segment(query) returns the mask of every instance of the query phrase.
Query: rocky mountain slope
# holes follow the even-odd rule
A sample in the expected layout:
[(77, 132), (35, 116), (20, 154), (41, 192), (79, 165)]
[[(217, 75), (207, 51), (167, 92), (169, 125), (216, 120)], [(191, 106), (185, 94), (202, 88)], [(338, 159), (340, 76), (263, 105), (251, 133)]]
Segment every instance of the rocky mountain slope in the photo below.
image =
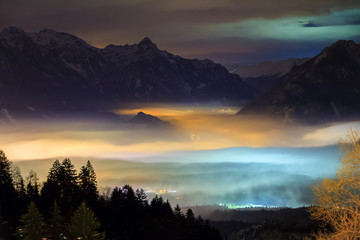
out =
[(264, 115), (279, 118), (286, 122), (290, 122), (296, 120), (338, 120), (355, 118), (360, 116), (360, 109), (358, 104), (360, 100), (360, 45), (352, 41), (340, 40), (330, 46), (325, 48), (320, 54), (300, 65), (293, 68), (289, 73), (284, 76), (283, 82), (273, 89), (255, 100), (244, 107), (238, 114), (243, 115)]
[(302, 64), (308, 60), (308, 58), (296, 59), (298, 58), (292, 58), (288, 59), (274, 62), (262, 62), (258, 64), (245, 66), (240, 66), (229, 72), (239, 75), (243, 80), (245, 82), (251, 86), (262, 92), (265, 92), (272, 89), (276, 84), (282, 80), (283, 76), (287, 74), (294, 66), (297, 66)]
[(252, 98), (256, 91), (241, 80), (237, 75), (229, 73), (224, 67), (209, 60), (186, 59), (159, 49), (149, 38), (144, 38), (139, 44), (120, 46), (110, 45), (102, 49), (95, 48), (79, 38), (70, 34), (58, 32), (49, 29), (45, 29), (37, 33), (28, 33), (18, 28), (10, 27), (3, 30), (0, 34), (0, 108), (10, 113), (18, 112), (32, 114), (37, 111), (69, 111), (110, 109), (119, 104), (129, 101), (172, 101), (183, 102), (215, 100), (220, 101), (235, 101)]

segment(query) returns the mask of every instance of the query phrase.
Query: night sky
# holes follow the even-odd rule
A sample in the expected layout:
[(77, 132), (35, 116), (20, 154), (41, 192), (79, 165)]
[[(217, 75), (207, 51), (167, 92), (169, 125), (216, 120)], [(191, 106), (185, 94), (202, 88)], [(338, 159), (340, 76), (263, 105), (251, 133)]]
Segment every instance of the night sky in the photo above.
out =
[(58, 31), (69, 32), (82, 38), (92, 45), (99, 47), (104, 47), (109, 44), (119, 45), (136, 43), (146, 36), (150, 37), (159, 47), (184, 57), (197, 58), (208, 58), (221, 63), (237, 63), (244, 64), (253, 63), (265, 60), (278, 60), (293, 57), (310, 57), (316, 55), (326, 46), (339, 39), (350, 39), (360, 41), (360, 1), (356, 0), (272, 0), (245, 0), (241, 1), (231, 0), (176, 0), (172, 1), (164, 0), (149, 1), (145, 0), (107, 0), (103, 1), (95, 0), (32, 0), (2, 0), (0, 4), (0, 28), (15, 26), (22, 28), (26, 31), (39, 31), (45, 28), (50, 28)]

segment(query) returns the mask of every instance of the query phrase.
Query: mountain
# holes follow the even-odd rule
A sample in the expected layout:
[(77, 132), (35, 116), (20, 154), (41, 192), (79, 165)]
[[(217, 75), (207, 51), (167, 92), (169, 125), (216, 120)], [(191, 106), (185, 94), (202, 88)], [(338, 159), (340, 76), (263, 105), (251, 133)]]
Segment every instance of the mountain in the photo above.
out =
[(264, 94), (244, 107), (238, 114), (243, 115), (264, 115), (279, 118), (286, 122), (290, 122), (294, 120), (324, 121), (325, 120), (342, 120), (360, 117), (360, 109), (358, 104), (360, 100), (360, 45), (352, 41), (339, 40), (330, 46), (325, 48), (320, 54), (297, 66), (284, 76), (284, 80), (272, 90)]
[(161, 50), (148, 38), (144, 38), (140, 43), (136, 44), (121, 46), (110, 45), (102, 49), (96, 48), (90, 45), (83, 40), (71, 34), (58, 32), (50, 29), (45, 29), (37, 33), (28, 33), (18, 28), (10, 27), (4, 29), (0, 34), (0, 109), (4, 109), (11, 114), (15, 112), (32, 115), (38, 112), (87, 111), (112, 109), (125, 102), (138, 101), (175, 101), (179, 102), (216, 100), (221, 101), (234, 101), (252, 98), (256, 90), (244, 83), (241, 78), (234, 74), (230, 74), (224, 67), (209, 60), (186, 59)]
[(130, 119), (130, 123), (152, 128), (155, 127), (168, 128), (172, 127), (171, 123), (162, 120), (152, 115), (143, 113), (144, 112), (140, 112), (135, 116)]
[(302, 64), (308, 60), (308, 58), (296, 59), (298, 58), (289, 58), (289, 59), (273, 62), (268, 61), (259, 63), (259, 64), (243, 66), (239, 66), (231, 71), (230, 72), (238, 75), (242, 78), (244, 82), (258, 90), (262, 92), (266, 92), (276, 85), (277, 83), (281, 81), (282, 77), (288, 73), (294, 66), (297, 66)]
[(237, 63), (230, 63), (226, 64), (227, 63), (223, 64), (222, 65), (231, 73), (242, 65), (239, 64)]

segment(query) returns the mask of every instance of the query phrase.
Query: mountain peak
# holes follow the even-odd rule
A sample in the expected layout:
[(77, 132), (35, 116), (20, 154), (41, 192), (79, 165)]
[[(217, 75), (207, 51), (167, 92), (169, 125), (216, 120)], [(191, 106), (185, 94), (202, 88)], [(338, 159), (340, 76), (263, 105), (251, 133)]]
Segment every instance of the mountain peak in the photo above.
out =
[(130, 119), (130, 123), (139, 124), (144, 125), (150, 127), (169, 127), (173, 126), (169, 123), (170, 122), (164, 121), (152, 115), (144, 113), (145, 112), (138, 112), (137, 115)]
[(153, 43), (150, 38), (146, 37), (145, 37), (138, 43), (141, 44), (153, 44)]
[(330, 46), (332, 47), (336, 47), (340, 46), (345, 47), (350, 47), (356, 45), (358, 45), (352, 40), (339, 40), (337, 41)]
[(347, 52), (351, 54), (354, 54), (354, 51), (357, 52), (359, 51), (359, 45), (357, 44), (352, 40), (338, 40), (329, 47), (324, 49), (327, 50), (332, 50), (344, 52)]
[(140, 41), (138, 45), (144, 49), (157, 48), (156, 46), (157, 45), (153, 43), (150, 38), (146, 37), (141, 41)]

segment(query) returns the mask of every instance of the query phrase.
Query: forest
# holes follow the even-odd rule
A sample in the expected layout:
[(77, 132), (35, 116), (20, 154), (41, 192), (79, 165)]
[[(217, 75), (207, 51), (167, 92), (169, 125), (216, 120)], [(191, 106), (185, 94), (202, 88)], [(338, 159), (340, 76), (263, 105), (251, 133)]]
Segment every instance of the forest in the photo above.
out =
[(160, 196), (155, 197), (149, 201), (143, 188), (134, 190), (131, 186), (116, 187), (110, 191), (100, 194), (97, 184), (96, 174), (90, 160), (77, 172), (69, 157), (60, 162), (56, 159), (49, 170), (46, 182), (40, 182), (35, 171), (30, 171), (29, 175), (24, 178), (21, 174), (20, 169), (12, 164), (7, 158), (4, 152), (0, 149), (0, 240), (24, 239), (29, 240), (46, 239), (50, 240), (71, 239), (104, 240), (130, 239), (134, 240), (139, 239), (200, 239), (214, 240), (221, 239), (220, 233), (210, 225), (208, 221), (194, 215), (191, 209), (183, 213), (178, 205), (173, 209), (169, 202)]

